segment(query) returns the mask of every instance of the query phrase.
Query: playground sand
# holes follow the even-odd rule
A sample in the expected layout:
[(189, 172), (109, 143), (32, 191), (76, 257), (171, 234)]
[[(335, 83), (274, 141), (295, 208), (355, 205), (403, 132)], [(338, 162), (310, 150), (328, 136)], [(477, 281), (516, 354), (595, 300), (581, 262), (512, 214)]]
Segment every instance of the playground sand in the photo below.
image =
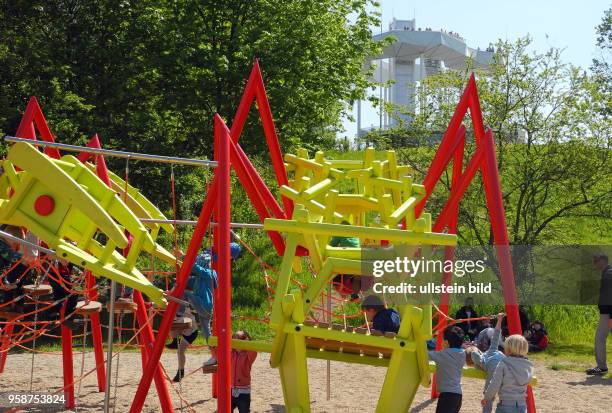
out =
[[(312, 359), (309, 363), (312, 412), (373, 412), (384, 376), (385, 369), (367, 366), (331, 363), (331, 400), (326, 400), (326, 362)], [(584, 374), (571, 371), (553, 371), (540, 362), (535, 362), (540, 383), (534, 390), (539, 412), (600, 412), (609, 411), (612, 395), (612, 381), (599, 378), (587, 379)], [(252, 412), (284, 412), (283, 401), (278, 371), (268, 367), (269, 354), (260, 354), (253, 367)], [(128, 412), (140, 376), (141, 368), (140, 354), (131, 352), (120, 354), (117, 386), (111, 389), (111, 401), (116, 392), (116, 413)], [(211, 399), (211, 376), (197, 371), (185, 379), (180, 387), (185, 399), (190, 402), (191, 410), (183, 403), (183, 412), (213, 412), (216, 408), (215, 399)], [(61, 355), (42, 353), (35, 356), (33, 392), (51, 392), (59, 389), (62, 382)], [(25, 392), (30, 388), (31, 354), (9, 354), (5, 372), (0, 375), (0, 388), (2, 392), (18, 391)], [(83, 380), (77, 399), (77, 412), (101, 412), (103, 405), (103, 393), (97, 392), (96, 375), (92, 373)], [(479, 412), (483, 380), (463, 379), (463, 412)], [(416, 395), (411, 412), (435, 412), (435, 402), (430, 402), (428, 389), (421, 388)], [(173, 376), (176, 370), (176, 355), (168, 350), (161, 359), (168, 374)], [(143, 412), (156, 412), (160, 410), (154, 384), (144, 407)], [(187, 372), (193, 371), (208, 355), (202, 352), (195, 353), (191, 352), (187, 360)], [(94, 364), (93, 353), (86, 353), (84, 372), (91, 370)], [(176, 411), (180, 411), (181, 402), (176, 392), (169, 388)], [(79, 376), (81, 368), (81, 355), (75, 355), (74, 362), (75, 377)], [(65, 411), (44, 409), (27, 409), (32, 412)], [(115, 384), (115, 370), (110, 383)], [(74, 392), (79, 392), (78, 383)]]

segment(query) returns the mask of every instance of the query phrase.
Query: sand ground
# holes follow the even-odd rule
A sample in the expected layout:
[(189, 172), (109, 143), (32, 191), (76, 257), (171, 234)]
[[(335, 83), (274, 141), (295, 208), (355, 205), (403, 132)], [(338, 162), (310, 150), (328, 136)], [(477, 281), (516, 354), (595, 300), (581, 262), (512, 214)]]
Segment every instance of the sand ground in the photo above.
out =
[[(326, 361), (310, 360), (309, 364), (312, 412), (373, 412), (384, 376), (385, 368), (335, 363), (331, 363), (331, 400), (326, 400)], [(534, 390), (539, 412), (572, 412), (612, 412), (612, 381), (599, 378), (587, 379), (584, 374), (570, 371), (553, 371), (541, 363), (535, 362), (539, 384)], [(277, 370), (269, 368), (267, 354), (260, 354), (253, 368), (252, 412), (284, 412), (282, 392)], [(176, 411), (193, 412), (214, 412), (216, 408), (215, 399), (211, 399), (211, 376), (196, 371), (185, 379), (181, 385), (170, 391)], [(111, 399), (116, 396), (114, 412), (128, 412), (141, 372), (141, 361), (139, 353), (120, 353), (117, 385), (111, 391)], [(61, 356), (53, 354), (37, 354), (35, 358), (34, 375), (32, 386), (34, 392), (54, 392), (62, 386)], [(0, 377), (0, 392), (28, 391), (30, 384), (31, 354), (10, 354), (5, 371)], [(85, 378), (75, 389), (77, 393), (77, 412), (102, 412), (104, 394), (97, 391), (96, 377), (95, 373)], [(463, 384), (464, 395), (462, 412), (478, 412), (483, 380), (464, 379)], [(429, 400), (429, 389), (420, 388), (409, 412), (435, 412), (435, 403)], [(161, 360), (169, 375), (173, 376), (177, 365), (176, 354), (167, 350)], [(188, 354), (187, 371), (194, 371), (208, 355), (201, 352)], [(160, 412), (156, 391), (153, 385), (143, 411), (148, 412)], [(88, 371), (94, 367), (93, 353), (86, 353), (84, 371)], [(75, 378), (79, 376), (81, 369), (81, 356), (77, 354), (74, 359)], [(66, 411), (62, 409), (29, 408), (29, 412)], [(178, 390), (189, 403), (179, 401)], [(111, 384), (115, 382), (116, 371), (113, 371)]]

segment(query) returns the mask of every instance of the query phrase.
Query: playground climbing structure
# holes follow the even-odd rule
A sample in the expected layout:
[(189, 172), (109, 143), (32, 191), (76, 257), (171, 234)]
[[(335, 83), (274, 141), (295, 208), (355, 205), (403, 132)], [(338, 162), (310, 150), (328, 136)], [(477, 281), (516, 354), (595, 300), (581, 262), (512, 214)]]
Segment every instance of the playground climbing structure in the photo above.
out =
[[(416, 248), (443, 247), (447, 258), (453, 259), (460, 199), (479, 171), (482, 177), (500, 271), (510, 333), (520, 333), (515, 287), (492, 132), (484, 129), (474, 77), (471, 77), (422, 184), (415, 183), (412, 169), (398, 164), (393, 150), (378, 159), (373, 149), (367, 149), (360, 160), (335, 160), (318, 151), (311, 160), (304, 149), (283, 158), (259, 67), (256, 62), (230, 129), (218, 114), (214, 119), (215, 173), (190, 242), (180, 267), (156, 336), (151, 332), (141, 296), (137, 299), (139, 323), (142, 331), (143, 373), (129, 412), (140, 412), (154, 377), (162, 411), (173, 411), (161, 373), (159, 361), (190, 271), (214, 215), (216, 224), (213, 234), (219, 280), (214, 312), (214, 328), (218, 362), (215, 388), (219, 412), (230, 412), (230, 351), (232, 347), (271, 352), (271, 366), (279, 369), (287, 412), (310, 412), (307, 357), (387, 367), (387, 371), (378, 402), (377, 412), (407, 412), (419, 385), (430, 386), (431, 378), (425, 343), (432, 335), (432, 305), (400, 305), (401, 325), (397, 335), (375, 335), (372, 331), (313, 322), (308, 315), (314, 303), (336, 274), (368, 275), (368, 259), (400, 256)], [(153, 301), (165, 307), (165, 297), (136, 267), (137, 258), (143, 251), (173, 264), (175, 257), (155, 242), (159, 230), (173, 231), (171, 226), (140, 221), (164, 216), (133, 187), (105, 169), (102, 155), (95, 155), (95, 164), (83, 164), (90, 155), (85, 150), (82, 157), (61, 156), (58, 150), (49, 145), (43, 154), (23, 141), (11, 146), (0, 183), (0, 221), (26, 227), (65, 259), (100, 276), (116, 280), (146, 294)], [(281, 260), (269, 324), (275, 335), (272, 342), (231, 340), (230, 197), (230, 167), (235, 171)], [(281, 197), (279, 203), (240, 147), (239, 140), (252, 102), (256, 101)], [(44, 141), (54, 142), (39, 107), (29, 106), (16, 136), (36, 140), (35, 122)], [(424, 213), (424, 207), (440, 177), (452, 164), (450, 196), (438, 214)], [(303, 289), (293, 288), (292, 277), (300, 271), (304, 259), (309, 260), (315, 274), (312, 283)], [(469, 159), (463, 159), (467, 127), (462, 123), (469, 109), (476, 149)], [(362, 248), (335, 248), (327, 245), (332, 236), (360, 238)], [(448, 312), (449, 296), (441, 296), (439, 308), (442, 315)], [(128, 247), (128, 233), (134, 239), (125, 257), (115, 250)], [(534, 412), (533, 396), (529, 390), (529, 411)], [(443, 283), (450, 283), (452, 274), (444, 274)], [(105, 234), (104, 244), (94, 234)], [(366, 247), (376, 251), (364, 254)], [(437, 333), (444, 328), (443, 319)]]

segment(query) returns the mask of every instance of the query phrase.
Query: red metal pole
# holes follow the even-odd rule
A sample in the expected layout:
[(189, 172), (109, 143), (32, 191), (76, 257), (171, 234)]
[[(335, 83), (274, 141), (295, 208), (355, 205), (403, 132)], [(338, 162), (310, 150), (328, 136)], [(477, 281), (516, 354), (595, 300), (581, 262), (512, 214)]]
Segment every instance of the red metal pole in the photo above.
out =
[(487, 206), (490, 218), (494, 241), (500, 273), (500, 279), (503, 291), (510, 334), (522, 334), (518, 310), (516, 290), (514, 280), (514, 273), (510, 253), (506, 222), (501, 189), (492, 132), (488, 130), (482, 144), (484, 148), (484, 162), (481, 169), (483, 176)]
[(451, 193), (437, 219), (433, 226), (432, 231), (440, 233), (452, 218), (454, 213), (453, 211), (457, 208), (462, 197), (478, 171), (482, 166), (482, 160), (484, 155), (484, 151), (482, 147), (477, 148), (477, 149), (468, 163), (464, 172), (458, 180), (456, 185), (451, 188)]
[(10, 345), (10, 339), (13, 331), (14, 325), (10, 320), (5, 326), (2, 332), (2, 341), (0, 349), (0, 372), (1, 374), (4, 370)]
[(74, 408), (75, 404), (74, 387), (73, 366), (72, 341), (72, 330), (66, 326), (64, 322), (65, 318), (65, 310), (66, 304), (65, 302), (61, 309), (61, 326), (62, 348), (63, 374), (65, 402), (66, 409), (70, 409)]
[[(96, 366), (96, 370), (98, 386), (98, 391), (104, 393), (106, 376), (102, 340), (102, 333), (99, 313), (94, 313), (90, 315), (92, 332), (92, 336)], [(87, 298), (93, 301), (98, 301), (98, 294), (95, 288), (95, 280), (91, 272), (87, 272)]]
[(218, 260), (217, 265), (219, 269), (218, 286), (220, 299), (217, 305), (218, 337), (218, 343), (217, 354), (218, 366), (217, 370), (219, 383), (218, 388), (217, 411), (221, 413), (231, 413), (231, 275), (230, 250), (230, 138), (229, 131), (219, 116), (215, 116), (215, 133), (220, 137), (217, 141), (219, 148), (219, 163), (217, 174), (219, 181), (219, 195), (217, 199), (217, 207), (216, 216), (218, 220), (218, 239), (215, 243), (218, 249)]
[[(18, 137), (29, 139), (36, 140), (36, 132), (34, 127), (34, 123), (37, 126), (43, 141), (51, 142), (55, 142), (54, 138), (47, 124), (46, 120), (38, 103), (35, 97), (31, 96), (17, 130), (16, 135)], [(60, 153), (56, 148), (46, 147), (43, 152), (52, 158), (59, 159), (60, 157)]]
[[(278, 185), (288, 185), (288, 179), (271, 111), (258, 61), (256, 59), (254, 64), (240, 102), (231, 127), (230, 134), (234, 142), (238, 142), (248, 115), (253, 99), (256, 99), (263, 127)], [(293, 204), (290, 199), (283, 197), (283, 203), (285, 207), (284, 216), (289, 218), (292, 214)], [(262, 194), (271, 208), (275, 208), (276, 200), (268, 198), (266, 194)], [(258, 174), (252, 174), (258, 186), (265, 185)], [(241, 157), (246, 157), (240, 148)], [(273, 214), (279, 218), (276, 211), (273, 210)], [(254, 168), (250, 165), (246, 165), (248, 169)]]
[(453, 135), (448, 128), (444, 136), (444, 139), (441, 143), (427, 172), (427, 174), (423, 182), (426, 192), (424, 198), (420, 201), (415, 210), (415, 217), (418, 218), (424, 209), (425, 204), (450, 161), (458, 146), (463, 147), (466, 129), (464, 125), (460, 125)]
[(281, 219), (285, 219), (287, 216), (280, 206), (271, 192), (255, 168), (252, 164), (243, 150), (234, 137), (231, 147), (236, 150), (236, 153), (241, 160), (243, 165), (252, 181), (254, 185), (260, 193), (263, 200), (270, 211), (274, 216)]
[[(218, 337), (219, 322), (218, 318), (220, 310), (220, 299), (218, 282), (213, 292), (212, 334), (216, 337)], [(211, 249), (213, 256), (218, 257), (219, 227), (215, 226), (212, 230), (212, 242)], [(212, 397), (218, 400), (219, 376), (216, 370), (212, 375), (211, 385)], [(219, 141), (218, 143), (219, 134), (215, 134), (215, 147), (214, 156), (217, 161), (219, 158)], [(218, 261), (213, 259), (211, 266), (211, 268), (219, 275), (218, 266)], [(215, 210), (213, 213), (212, 218), (213, 222), (218, 222), (218, 215)], [(216, 348), (210, 348), (211, 356), (217, 357)]]
[[(508, 325), (510, 334), (522, 334), (522, 328), (520, 322), (513, 267), (511, 258), (507, 228), (505, 217), (505, 210), (503, 204), (502, 193), (497, 165), (495, 146), (492, 133), (489, 129), (482, 143), (485, 147), (485, 159), (482, 169), (486, 197), (496, 251), (505, 303)], [(533, 393), (529, 384), (527, 395), (528, 413), (536, 413), (536, 408)]]

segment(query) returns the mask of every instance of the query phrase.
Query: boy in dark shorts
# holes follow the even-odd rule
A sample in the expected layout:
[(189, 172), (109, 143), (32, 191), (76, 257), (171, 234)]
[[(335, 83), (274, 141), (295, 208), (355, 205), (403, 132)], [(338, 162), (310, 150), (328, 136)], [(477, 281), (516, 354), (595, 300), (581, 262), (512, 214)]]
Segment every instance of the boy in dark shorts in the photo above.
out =
[(459, 326), (450, 326), (445, 329), (443, 335), (445, 348), (440, 351), (428, 351), (429, 359), (436, 363), (436, 384), (439, 395), (436, 409), (436, 413), (459, 413), (462, 402), (462, 389), (461, 385), (462, 369), (466, 361), (465, 351), (462, 349), (465, 333)]
[(180, 382), (185, 375), (186, 353), (187, 348), (194, 342), (198, 335), (198, 326), (195, 317), (191, 311), (188, 308), (184, 313), (184, 317), (188, 317), (191, 321), (191, 328), (185, 331), (184, 331), (179, 335), (183, 336), (179, 339), (178, 335), (174, 337), (172, 343), (166, 344), (166, 348), (173, 349), (177, 349), (178, 365), (177, 373), (173, 379), (173, 382)]

